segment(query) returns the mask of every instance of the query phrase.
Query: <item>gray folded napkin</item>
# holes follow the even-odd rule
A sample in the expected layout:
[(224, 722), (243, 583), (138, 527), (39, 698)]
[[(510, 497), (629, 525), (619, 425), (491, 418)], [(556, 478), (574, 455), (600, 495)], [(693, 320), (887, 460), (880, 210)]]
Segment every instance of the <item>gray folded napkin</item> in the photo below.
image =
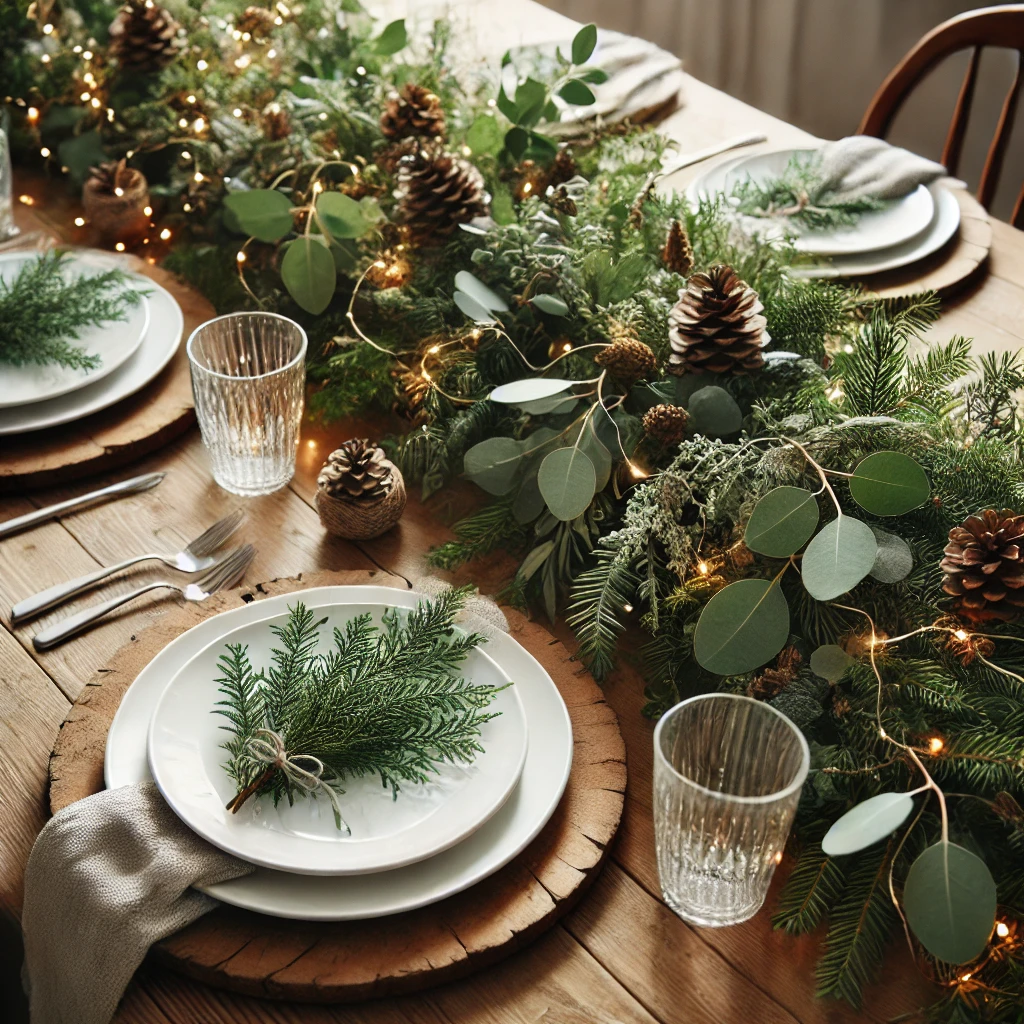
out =
[(884, 200), (897, 199), (910, 193), (922, 184), (928, 184), (947, 173), (942, 165), (880, 139), (868, 136), (851, 136), (824, 145), (820, 151), (820, 173), (823, 191), (832, 191), (837, 199), (848, 200), (869, 196)]
[[(36, 840), (27, 863), (22, 923), (25, 951), (23, 982), (29, 996), (31, 1024), (108, 1024), (130, 980), (153, 943), (176, 932), (218, 906), (218, 902), (195, 889), (253, 873), (256, 867), (222, 852), (195, 834), (167, 805), (154, 782), (142, 782), (89, 796), (61, 810), (45, 825)], [(510, 627), (495, 602), (477, 594), (469, 598), (458, 620), (468, 629), (491, 636)], [(426, 575), (413, 582), (418, 591), (434, 598), (451, 585)]]
[(23, 925), (25, 952), (23, 979), (29, 998), (31, 1024), (108, 1024), (124, 991), (152, 944), (181, 929), (219, 904), (191, 887), (212, 884), (251, 873), (256, 868), (216, 849), (190, 830), (166, 804), (154, 783), (147, 782), (94, 794), (61, 810), (44, 826), (32, 849), (26, 871)]

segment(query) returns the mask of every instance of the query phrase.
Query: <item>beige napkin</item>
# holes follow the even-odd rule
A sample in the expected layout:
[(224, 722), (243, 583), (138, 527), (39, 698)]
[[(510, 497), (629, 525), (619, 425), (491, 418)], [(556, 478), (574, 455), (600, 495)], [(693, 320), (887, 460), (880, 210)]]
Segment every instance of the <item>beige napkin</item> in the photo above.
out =
[(22, 977), (29, 995), (31, 1024), (107, 1024), (133, 975), (153, 943), (183, 928), (219, 904), (191, 887), (216, 883), (253, 872), (253, 866), (221, 852), (191, 831), (166, 804), (154, 783), (148, 782), (97, 793), (61, 810), (44, 826), (32, 849), (26, 871), (23, 921), (25, 960)]
[(921, 184), (928, 184), (947, 173), (942, 165), (880, 139), (868, 136), (851, 136), (824, 145), (820, 152), (820, 173), (828, 188), (838, 196), (847, 200), (867, 196), (885, 200), (900, 198), (912, 192)]
[[(152, 944), (181, 929), (217, 906), (218, 902), (194, 889), (250, 874), (256, 868), (217, 849), (191, 831), (167, 805), (153, 782), (144, 782), (94, 794), (61, 810), (44, 827), (33, 846), (26, 870), (23, 925), (25, 952), (23, 982), (29, 995), (31, 1024), (108, 1024), (123, 993)], [(494, 601), (477, 595), (470, 597), (458, 619), (466, 628), (489, 635), (508, 630), (508, 622)], [(451, 585), (427, 575), (414, 581), (415, 590), (435, 598)]]

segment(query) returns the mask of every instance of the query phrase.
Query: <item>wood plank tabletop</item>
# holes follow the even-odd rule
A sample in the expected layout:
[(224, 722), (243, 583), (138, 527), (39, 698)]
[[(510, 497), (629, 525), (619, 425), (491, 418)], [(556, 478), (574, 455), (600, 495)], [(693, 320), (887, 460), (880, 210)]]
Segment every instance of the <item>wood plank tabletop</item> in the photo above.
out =
[[(571, 914), (527, 949), (469, 979), (414, 996), (343, 1008), (299, 1006), (240, 997), (200, 986), (148, 965), (140, 971), (115, 1018), (122, 1024), (238, 1024), (328, 1024), (538, 1024), (730, 1024), (750, 1019), (763, 1024), (840, 1024), (860, 1020), (882, 1021), (921, 1005), (932, 996), (901, 943), (896, 943), (862, 1011), (815, 999), (813, 970), (821, 935), (795, 940), (772, 931), (767, 908), (745, 925), (723, 929), (694, 929), (661, 902), (655, 864), (651, 806), (652, 724), (641, 716), (643, 681), (628, 664), (606, 684), (606, 697), (618, 714), (628, 751), (629, 782), (624, 823), (604, 873)], [(16, 935), (24, 866), (34, 837), (46, 819), (47, 759), (60, 723), (88, 677), (169, 607), (164, 597), (141, 601), (79, 638), (41, 656), (31, 649), (31, 628), (11, 628), (10, 605), (42, 588), (136, 552), (175, 549), (241, 501), (214, 485), (197, 431), (192, 431), (132, 466), (131, 473), (165, 469), (169, 477), (158, 490), (94, 508), (0, 542), (0, 797), (0, 922)], [(425, 551), (450, 537), (449, 525), (479, 499), (471, 488), (457, 483), (422, 505), (413, 495), (401, 524), (381, 539), (353, 544), (326, 535), (312, 506), (316, 472), (327, 453), (345, 439), (400, 426), (349, 421), (306, 428), (293, 483), (274, 495), (246, 500), (246, 537), (260, 549), (249, 582), (318, 570), (379, 568), (409, 579), (423, 573)], [(949, 301), (931, 336), (972, 335), (980, 352), (1024, 347), (1024, 234), (995, 221), (989, 270), (970, 288)], [(810, 138), (801, 131), (688, 77), (679, 110), (662, 127), (686, 153), (741, 133), (764, 131), (770, 146), (802, 144)], [(130, 475), (123, 470), (74, 485), (0, 498), (0, 521)], [(539, 32), (571, 34), (572, 24), (523, 0), (508, 0), (500, 7)], [(500, 554), (463, 572), (486, 593), (495, 591), (515, 566)], [(679, 188), (707, 164), (678, 173), (665, 186)], [(140, 573), (111, 585), (111, 591), (127, 589), (147, 576)], [(566, 643), (572, 638), (562, 623), (554, 630)], [(0, 983), (13, 986), (17, 970), (10, 969)]]

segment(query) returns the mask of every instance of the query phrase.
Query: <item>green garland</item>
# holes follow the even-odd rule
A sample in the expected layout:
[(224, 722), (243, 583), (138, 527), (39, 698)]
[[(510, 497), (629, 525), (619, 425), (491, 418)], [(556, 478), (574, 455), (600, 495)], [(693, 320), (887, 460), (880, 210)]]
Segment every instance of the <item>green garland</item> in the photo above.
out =
[[(203, 288), (221, 311), (259, 304), (301, 319), (311, 338), (312, 408), (326, 417), (397, 405), (413, 422), (393, 451), (407, 479), (429, 495), (464, 473), (493, 498), (430, 557), (449, 570), (500, 547), (520, 554), (508, 598), (568, 612), (584, 657), (599, 678), (612, 669), (620, 632), (633, 623), (651, 634), (642, 658), (652, 716), (691, 693), (724, 689), (772, 701), (806, 732), (815, 760), (795, 826), (798, 860), (776, 909), (776, 925), (800, 933), (829, 922), (818, 991), (857, 1004), (906, 914), (919, 958), (945, 990), (923, 1017), (935, 1021), (1016, 1021), (1024, 978), (1024, 715), (1024, 630), (1014, 621), (982, 627), (959, 617), (938, 568), (949, 530), (983, 509), (1024, 509), (1020, 422), (1013, 395), (1024, 383), (1019, 356), (972, 358), (963, 338), (924, 349), (919, 335), (938, 315), (934, 298), (884, 303), (833, 283), (796, 280), (786, 272), (801, 259), (787, 243), (743, 240), (725, 210), (653, 190), (668, 141), (652, 131), (613, 125), (560, 148), (549, 127), (557, 97), (581, 103), (602, 72), (588, 66), (593, 31), (583, 30), (549, 82), (522, 67), (495, 80), (461, 81), (449, 71), (445, 25), (418, 47), (399, 22), (379, 30), (352, 0), (312, 0), (261, 41), (234, 38), (242, 2), (166, 2), (189, 37), (189, 49), (153, 77), (129, 82), (105, 53), (103, 23), (114, 8), (97, 0), (49, 35), (33, 21), (0, 35), (5, 91), (18, 98), (20, 159), (59, 161), (80, 179), (89, 162), (128, 155), (146, 174), (177, 244), (167, 264)], [(441, 152), (473, 163), (490, 197), (490, 214), (441, 239), (409, 246), (403, 231), (401, 161), (379, 120), (394, 92), (411, 83), (437, 95), (446, 125)], [(770, 339), (763, 368), (747, 374), (668, 375), (670, 312), (691, 275), (724, 263), (758, 295)], [(948, 863), (952, 848), (980, 911), (960, 931), (982, 950), (973, 959), (950, 947), (920, 908), (935, 882), (934, 851)], [(871, 797), (912, 813), (862, 853), (828, 855), (850, 841), (844, 814)], [(738, 634), (735, 597), (762, 594), (754, 638)], [(653, 431), (653, 408), (684, 429), (681, 442)], [(984, 932), (990, 879), (999, 903), (996, 931)], [(822, 561), (821, 549), (838, 534), (842, 558)], [(84, 80), (83, 47), (91, 37), (93, 86)], [(722, 661), (722, 650), (739, 651), (746, 661)]]

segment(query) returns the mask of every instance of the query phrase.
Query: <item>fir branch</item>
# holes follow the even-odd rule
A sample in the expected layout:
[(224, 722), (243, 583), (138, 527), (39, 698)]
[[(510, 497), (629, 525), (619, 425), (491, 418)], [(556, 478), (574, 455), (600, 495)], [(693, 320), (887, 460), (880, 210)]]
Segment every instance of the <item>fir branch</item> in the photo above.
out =
[(128, 309), (141, 302), (144, 292), (128, 286), (128, 278), (121, 271), (113, 270), (94, 275), (85, 274), (67, 275), (69, 256), (51, 251), (27, 263), (10, 282), (0, 281), (0, 362), (15, 366), (56, 364), (69, 369), (92, 370), (101, 366), (101, 357), (73, 343), (85, 328), (128, 319)]
[(822, 851), (819, 840), (805, 845), (793, 870), (787, 880), (780, 896), (777, 908), (772, 917), (772, 923), (775, 928), (780, 928), (791, 934), (803, 934), (813, 930), (841, 897), (846, 879), (846, 873), (838, 863)]
[(499, 549), (515, 550), (522, 546), (529, 535), (528, 529), (516, 519), (511, 503), (501, 502), (486, 506), (473, 514), (455, 523), (452, 529), (456, 537), (456, 541), (449, 541), (432, 549), (427, 556), (428, 565), (448, 571), (453, 571), (472, 559), (490, 554)]

